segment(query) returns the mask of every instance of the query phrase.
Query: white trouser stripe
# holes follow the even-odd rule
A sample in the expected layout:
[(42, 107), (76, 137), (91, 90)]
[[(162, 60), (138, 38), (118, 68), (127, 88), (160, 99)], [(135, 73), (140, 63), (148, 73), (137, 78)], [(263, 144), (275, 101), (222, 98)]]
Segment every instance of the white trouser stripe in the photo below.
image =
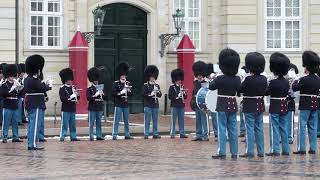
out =
[(37, 131), (38, 117), (39, 110), (37, 107), (36, 112), (35, 124), (34, 131), (34, 147), (36, 147), (36, 139)]
[(293, 139), (294, 135), (294, 111), (292, 111), (291, 125), (291, 136)]
[(208, 135), (207, 133), (208, 137), (210, 135), (210, 131), (209, 120), (209, 116), (206, 112), (206, 117), (207, 129)]
[(216, 113), (217, 124), (217, 128), (218, 134), (217, 132), (218, 136), (218, 146), (217, 153), (219, 156), (220, 148), (220, 139), (219, 126), (219, 118), (218, 120), (219, 116), (217, 111)]
[(2, 115), (2, 139), (4, 136), (4, 131), (3, 131), (4, 129), (4, 125), (5, 121), (4, 123), (5, 119), (4, 121), (5, 115), (4, 117), (5, 109), (6, 108), (3, 108)]
[(173, 128), (174, 124), (173, 113), (174, 109), (172, 107), (171, 114), (171, 128), (170, 135), (173, 135), (173, 132), (176, 130), (174, 129)]
[(270, 149), (271, 153), (273, 153), (273, 131), (272, 118), (270, 114), (269, 118), (270, 124), (270, 134), (271, 138), (270, 136), (271, 142), (270, 147), (271, 151)]
[(301, 132), (300, 131), (301, 127), (300, 126), (300, 122), (301, 118), (299, 117), (302, 115), (299, 115), (298, 122), (298, 127), (297, 140), (297, 151), (300, 151), (300, 136)]
[(61, 117), (61, 125), (60, 134), (60, 138), (62, 138), (63, 125), (64, 119), (64, 112), (62, 112)]
[(245, 127), (246, 131), (245, 135), (246, 133), (245, 137), (246, 135), (246, 148), (245, 152), (248, 153), (248, 145), (249, 147), (248, 138), (248, 131), (246, 123), (246, 121), (244, 113), (242, 114)]
[(116, 111), (117, 108), (115, 106), (114, 111), (114, 116), (113, 129), (112, 136), (114, 136), (114, 131), (115, 131), (114, 127), (115, 128), (116, 114), (117, 114)]

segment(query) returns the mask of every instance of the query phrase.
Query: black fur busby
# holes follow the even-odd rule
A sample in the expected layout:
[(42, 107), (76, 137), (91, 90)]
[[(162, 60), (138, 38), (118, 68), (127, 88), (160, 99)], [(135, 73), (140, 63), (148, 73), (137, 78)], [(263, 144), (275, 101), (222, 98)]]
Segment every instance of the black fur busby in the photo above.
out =
[(197, 75), (203, 75), (201, 76), (205, 77), (207, 72), (205, 71), (207, 71), (207, 67), (206, 63), (205, 63), (202, 61), (198, 61), (194, 63), (192, 67), (193, 72), (195, 77), (199, 76)]
[(122, 62), (118, 64), (116, 68), (116, 69), (118, 76), (127, 75), (128, 75), (130, 67), (129, 66), (126, 62)]
[(4, 73), (4, 69), (7, 64), (5, 63), (1, 63), (0, 66), (0, 74), (3, 74)]
[(312, 73), (317, 73), (319, 69), (320, 61), (318, 54), (314, 53), (316, 52), (310, 51), (305, 51), (302, 56), (303, 66), (304, 67), (311, 73), (314, 74)]
[(179, 80), (183, 81), (184, 79), (184, 71), (178, 68), (171, 71), (171, 77), (172, 83), (174, 83)]
[(87, 76), (90, 82), (97, 81), (99, 81), (100, 76), (100, 72), (98, 68), (94, 67), (90, 68), (88, 71)]
[(208, 63), (207, 66), (206, 76), (208, 76), (212, 74), (213, 72), (214, 74), (214, 68), (212, 63)]
[(273, 53), (270, 58), (270, 71), (274, 73), (275, 75), (279, 76), (283, 76), (287, 74), (289, 70), (290, 65), (290, 61), (288, 57), (282, 53), (276, 52), (277, 53)]
[(289, 70), (290, 72), (290, 70), (294, 70), (296, 74), (299, 74), (299, 71), (296, 65), (292, 63), (290, 63)]
[(26, 73), (29, 75), (34, 75), (39, 73), (40, 70), (41, 72), (44, 66), (45, 61), (43, 57), (39, 55), (31, 55), (33, 56), (29, 56), (26, 60), (25, 66), (26, 68)]
[(20, 63), (19, 65), (18, 63), (18, 72), (19, 74), (24, 73), (25, 73), (25, 64), (24, 63)]
[(16, 64), (7, 64), (4, 69), (4, 76), (5, 78), (12, 77), (16, 77), (18, 72), (18, 68)]
[(235, 75), (237, 74), (240, 62), (240, 58), (239, 54), (235, 51), (231, 49), (227, 48), (223, 50), (222, 50), (219, 55), (219, 67), (223, 73), (223, 74), (228, 75)]
[(248, 53), (245, 58), (245, 66), (249, 71), (250, 72), (254, 74), (262, 74), (260, 73), (264, 72), (265, 66), (265, 59), (263, 55), (257, 52), (250, 52), (252, 53)]
[(59, 73), (59, 75), (63, 84), (67, 81), (69, 80), (73, 80), (73, 73), (72, 69), (68, 68), (64, 68), (66, 69), (62, 69)]
[(154, 77), (156, 80), (158, 77), (159, 71), (157, 67), (158, 66), (153, 65), (149, 65), (145, 68), (144, 73), (144, 75), (147, 81), (148, 80), (149, 80), (150, 77)]

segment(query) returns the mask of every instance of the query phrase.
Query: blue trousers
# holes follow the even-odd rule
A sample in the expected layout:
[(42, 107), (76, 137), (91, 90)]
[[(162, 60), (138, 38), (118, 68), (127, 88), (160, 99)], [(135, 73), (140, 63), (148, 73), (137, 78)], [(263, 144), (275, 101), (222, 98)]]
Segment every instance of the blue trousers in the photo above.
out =
[(153, 131), (153, 136), (158, 136), (158, 116), (159, 108), (154, 108), (144, 107), (144, 134), (145, 136), (149, 136), (150, 122), (152, 117)]
[(114, 137), (118, 136), (119, 123), (121, 119), (122, 115), (123, 117), (124, 124), (125, 130), (125, 136), (130, 136), (129, 129), (129, 108), (127, 108), (115, 107), (114, 115), (113, 130), (112, 136)]
[(3, 114), (2, 116), (3, 112), (3, 107), (2, 109), (3, 105), (3, 99), (4, 98), (0, 97), (0, 115), (1, 113), (0, 119), (0, 123), (4, 122), (3, 121)]
[(246, 153), (250, 155), (253, 155), (254, 153), (254, 145), (256, 142), (257, 150), (258, 154), (263, 155), (264, 155), (264, 136), (263, 117), (263, 113), (244, 113), (244, 117), (243, 119), (245, 123), (246, 135)]
[(218, 116), (218, 147), (217, 154), (220, 155), (226, 155), (226, 141), (227, 137), (226, 135), (226, 131), (228, 131), (229, 143), (230, 147), (230, 151), (232, 155), (237, 155), (238, 153), (238, 137), (237, 118), (237, 113), (235, 112), (231, 113), (227, 112), (217, 112)]
[(270, 153), (280, 153), (279, 144), (280, 140), (279, 137), (281, 137), (282, 147), (282, 152), (287, 153), (289, 153), (289, 144), (288, 139), (287, 124), (288, 114), (284, 115), (277, 114), (271, 113), (269, 117), (270, 117)]
[(94, 138), (94, 124), (96, 124), (96, 134), (97, 138), (102, 138), (101, 122), (103, 111), (89, 111), (89, 136), (92, 141)]
[(175, 136), (176, 131), (175, 124), (176, 126), (176, 121), (178, 118), (179, 131), (180, 135), (185, 135), (184, 124), (184, 119), (185, 121), (184, 117), (185, 109), (184, 107), (179, 108), (177, 107), (172, 107), (171, 110), (171, 127), (170, 134), (171, 136)]
[(28, 115), (28, 147), (32, 148), (37, 147), (37, 144), (39, 140), (39, 130), (40, 126), (39, 119), (44, 119), (44, 110), (42, 109), (32, 109), (27, 111)]
[[(40, 118), (42, 119), (39, 119), (40, 126), (39, 131), (39, 140), (44, 140), (45, 139), (44, 132), (44, 118)], [(46, 111), (42, 112), (45, 113), (45, 112)]]
[(300, 110), (298, 127), (297, 144), (297, 150), (300, 151), (306, 151), (306, 126), (308, 129), (308, 135), (310, 147), (310, 150), (315, 151), (317, 150), (317, 129), (318, 117), (318, 113), (317, 111), (305, 110)]
[(246, 132), (246, 126), (244, 120), (244, 114), (241, 110), (240, 115), (240, 134), (245, 134)]
[(289, 111), (288, 114), (287, 119), (288, 117), (287, 121), (288, 125), (287, 123), (288, 138), (288, 141), (291, 142), (294, 140), (294, 116), (295, 112), (293, 111)]
[(13, 141), (14, 140), (19, 139), (18, 128), (18, 120), (16, 115), (16, 111), (18, 110), (8, 109), (3, 108), (3, 112), (2, 117), (3, 115), (2, 132), (2, 139), (4, 139), (4, 140), (8, 139), (8, 133), (10, 125), (12, 126)]
[(22, 113), (23, 109), (22, 102), (22, 98), (18, 98), (18, 108), (16, 112), (17, 119), (18, 123), (22, 123)]
[(196, 137), (199, 138), (204, 138), (208, 137), (208, 121), (207, 116), (204, 112), (200, 110), (196, 110)]
[(213, 112), (211, 113), (212, 121), (213, 131), (215, 136), (219, 135), (218, 134), (218, 130), (217, 117), (217, 112)]
[(318, 118), (317, 131), (317, 135), (320, 135), (320, 110), (318, 110)]
[(72, 140), (77, 139), (76, 132), (76, 125), (75, 112), (62, 112), (61, 117), (61, 124), (60, 139), (62, 139), (64, 140), (67, 135), (67, 132), (69, 126), (70, 135), (70, 139)]

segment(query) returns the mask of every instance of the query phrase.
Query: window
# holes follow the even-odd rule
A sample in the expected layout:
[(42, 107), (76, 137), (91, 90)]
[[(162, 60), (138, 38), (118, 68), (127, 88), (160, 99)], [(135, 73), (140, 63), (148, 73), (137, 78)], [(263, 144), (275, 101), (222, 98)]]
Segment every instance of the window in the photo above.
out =
[(182, 30), (181, 37), (175, 39), (174, 44), (176, 48), (180, 42), (182, 37), (184, 34), (188, 34), (194, 45), (196, 49), (196, 51), (200, 51), (201, 49), (201, 7), (201, 0), (174, 0), (173, 11), (171, 11), (175, 13), (176, 9), (181, 9), (184, 15), (184, 18), (182, 22)]
[(301, 50), (301, 23), (302, 19), (301, 10), (301, 0), (265, 0), (265, 46), (266, 50), (285, 51), (294, 51)]
[(30, 48), (61, 48), (62, 35), (61, 37), (62, 31), (62, 0), (30, 0)]

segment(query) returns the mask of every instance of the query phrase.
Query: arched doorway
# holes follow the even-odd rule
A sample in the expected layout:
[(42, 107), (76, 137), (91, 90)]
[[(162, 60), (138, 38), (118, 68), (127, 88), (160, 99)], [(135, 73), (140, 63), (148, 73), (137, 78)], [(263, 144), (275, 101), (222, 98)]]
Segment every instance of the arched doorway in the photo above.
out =
[(129, 104), (131, 113), (139, 113), (143, 112), (143, 101), (141, 92), (143, 83), (143, 72), (147, 62), (147, 13), (136, 7), (128, 4), (120, 3), (113, 3), (102, 7), (106, 12), (100, 36), (95, 36), (95, 45), (94, 54), (95, 58), (94, 62), (96, 67), (103, 68), (103, 76), (101, 80), (105, 85), (105, 92), (107, 96), (107, 113), (113, 113), (113, 98), (111, 94), (112, 82), (117, 79), (115, 71), (116, 65), (120, 62), (127, 62), (133, 69), (128, 76), (128, 80), (132, 82), (134, 96), (130, 99)]

